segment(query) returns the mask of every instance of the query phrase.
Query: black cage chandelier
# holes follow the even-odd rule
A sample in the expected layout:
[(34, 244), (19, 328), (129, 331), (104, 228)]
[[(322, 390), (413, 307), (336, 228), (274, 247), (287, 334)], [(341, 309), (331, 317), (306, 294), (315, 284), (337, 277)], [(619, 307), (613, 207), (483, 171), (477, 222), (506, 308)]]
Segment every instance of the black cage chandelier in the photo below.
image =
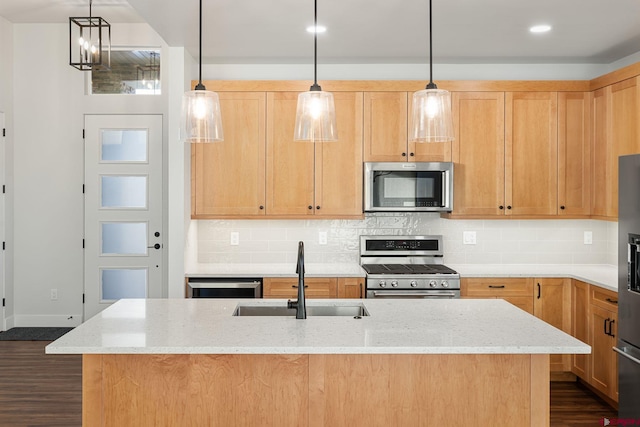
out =
[(82, 71), (101, 70), (110, 70), (111, 44), (111, 27), (109, 23), (101, 17), (92, 17), (92, 0), (89, 0), (89, 17), (69, 17), (69, 42), (70, 46), (69, 57), (69, 64), (74, 67)]

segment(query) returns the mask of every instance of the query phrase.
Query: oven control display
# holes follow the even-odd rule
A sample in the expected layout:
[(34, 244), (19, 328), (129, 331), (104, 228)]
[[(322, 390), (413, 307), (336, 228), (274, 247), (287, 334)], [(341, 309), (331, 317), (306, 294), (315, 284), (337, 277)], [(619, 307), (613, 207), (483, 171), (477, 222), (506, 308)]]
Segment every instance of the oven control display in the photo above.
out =
[(366, 251), (379, 251), (402, 250), (421, 250), (438, 251), (438, 240), (400, 240), (391, 239), (387, 240), (370, 240), (366, 242)]

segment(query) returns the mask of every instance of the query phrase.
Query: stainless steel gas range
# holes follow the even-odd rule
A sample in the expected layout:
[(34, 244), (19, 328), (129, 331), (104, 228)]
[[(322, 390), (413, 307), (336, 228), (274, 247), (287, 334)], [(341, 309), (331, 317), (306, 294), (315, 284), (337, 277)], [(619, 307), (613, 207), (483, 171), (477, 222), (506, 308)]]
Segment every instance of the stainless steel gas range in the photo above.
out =
[(460, 297), (460, 279), (458, 273), (443, 264), (442, 236), (360, 236), (360, 264), (367, 274), (366, 287), (366, 298), (444, 298), (448, 299)]

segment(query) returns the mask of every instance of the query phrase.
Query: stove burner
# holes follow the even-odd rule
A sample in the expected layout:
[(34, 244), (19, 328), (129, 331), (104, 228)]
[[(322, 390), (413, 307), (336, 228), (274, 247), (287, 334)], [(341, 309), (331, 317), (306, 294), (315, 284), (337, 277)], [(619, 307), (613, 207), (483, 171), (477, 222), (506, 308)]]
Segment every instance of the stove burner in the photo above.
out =
[(455, 271), (441, 264), (363, 264), (362, 267), (368, 274), (388, 274), (392, 275), (397, 274), (457, 274)]

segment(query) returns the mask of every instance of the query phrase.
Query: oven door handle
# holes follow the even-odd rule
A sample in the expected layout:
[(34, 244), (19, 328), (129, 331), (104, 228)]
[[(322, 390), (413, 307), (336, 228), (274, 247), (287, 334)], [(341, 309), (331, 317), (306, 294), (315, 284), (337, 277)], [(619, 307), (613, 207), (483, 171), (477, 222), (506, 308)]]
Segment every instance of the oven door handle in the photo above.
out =
[(373, 297), (404, 297), (402, 296), (410, 297), (422, 297), (445, 298), (454, 298), (458, 295), (453, 292), (449, 292), (427, 291), (423, 292), (417, 291), (373, 291)]

